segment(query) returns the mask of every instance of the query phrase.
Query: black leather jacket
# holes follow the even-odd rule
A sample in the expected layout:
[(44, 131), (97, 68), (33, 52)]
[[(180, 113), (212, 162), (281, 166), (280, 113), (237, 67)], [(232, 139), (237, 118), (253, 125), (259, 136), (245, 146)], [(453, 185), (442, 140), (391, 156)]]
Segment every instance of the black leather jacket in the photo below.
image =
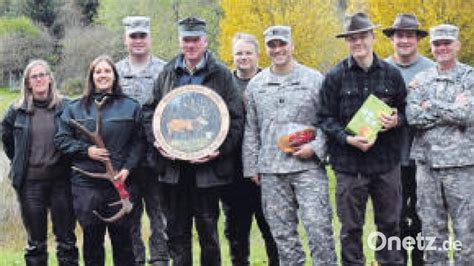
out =
[[(142, 118), (140, 106), (138, 102), (126, 96), (120, 95), (111, 95), (101, 110), (102, 112), (102, 120), (100, 132), (106, 147), (110, 154), (110, 158), (115, 170), (127, 169), (131, 172), (136, 167), (142, 156), (144, 143), (143, 141), (141, 120)], [(87, 152), (89, 147), (94, 144), (90, 141), (88, 137), (75, 128), (69, 123), (70, 119), (74, 119), (89, 130), (94, 132), (96, 125), (96, 108), (95, 103), (91, 105), (88, 113), (79, 98), (71, 102), (65, 109), (61, 117), (59, 130), (55, 137), (54, 142), (57, 148), (70, 158), (74, 166), (90, 172), (105, 172), (105, 168), (102, 163), (89, 158)], [(72, 178), (72, 184), (82, 186), (98, 186), (107, 187), (111, 185), (109, 181), (95, 179), (75, 173)]]
[[(241, 96), (233, 81), (231, 72), (208, 51), (208, 57), (204, 71), (204, 76), (202, 85), (212, 89), (220, 95), (226, 103), (230, 116), (230, 125), (228, 134), (224, 142), (219, 149), (220, 155), (215, 159), (206, 163), (192, 166), (196, 171), (196, 185), (202, 188), (230, 184), (236, 168), (235, 163), (235, 157), (240, 156), (239, 151), (242, 141), (243, 134), (244, 116), (243, 104)], [(160, 74), (153, 90), (154, 102), (143, 105), (144, 117), (144, 125), (147, 139), (151, 146), (154, 141), (152, 126), (152, 119), (155, 108), (162, 97), (175, 88), (176, 88), (180, 70), (175, 68), (177, 60), (182, 60), (182, 53), (168, 63)], [(157, 151), (153, 148), (152, 156), (158, 171), (160, 173), (159, 178), (161, 182), (172, 184), (177, 184), (179, 180), (180, 167), (191, 167), (182, 161), (170, 161), (159, 156)]]
[[(20, 189), (27, 174), (28, 162), (30, 154), (31, 134), (31, 114), (28, 114), (26, 110), (26, 103), (18, 108), (11, 105), (7, 111), (2, 122), (2, 137), (3, 147), (7, 156), (11, 162), (11, 166), (9, 176), (12, 181), (12, 184), (15, 189)], [(64, 107), (67, 103), (66, 99), (60, 104), (56, 105), (54, 109), (56, 126), (59, 127), (60, 116), (63, 111)], [(68, 162), (62, 159), (61, 158), (60, 163)]]

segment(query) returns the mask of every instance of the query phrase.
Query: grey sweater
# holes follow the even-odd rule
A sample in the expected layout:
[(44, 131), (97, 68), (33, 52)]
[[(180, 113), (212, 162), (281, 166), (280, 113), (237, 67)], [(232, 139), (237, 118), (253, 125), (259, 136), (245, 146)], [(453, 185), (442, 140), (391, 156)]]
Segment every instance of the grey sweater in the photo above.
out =
[(50, 178), (55, 175), (55, 169), (60, 158), (60, 153), (56, 150), (53, 142), (54, 136), (57, 130), (54, 120), (54, 110), (49, 110), (46, 108), (39, 106), (35, 106), (34, 114), (31, 117), (31, 142), (27, 175), (27, 179), (39, 179)]
[[(433, 61), (423, 56), (419, 55), (417, 59), (413, 63), (409, 65), (399, 65), (394, 61), (392, 56), (385, 59), (387, 62), (397, 68), (401, 73), (407, 87), (408, 89), (408, 84), (412, 81), (415, 75), (419, 73), (427, 70), (436, 65)], [(401, 166), (411, 166), (415, 163), (409, 159), (410, 150), (412, 143), (413, 139), (413, 135), (412, 128), (407, 126), (402, 129), (401, 150)]]

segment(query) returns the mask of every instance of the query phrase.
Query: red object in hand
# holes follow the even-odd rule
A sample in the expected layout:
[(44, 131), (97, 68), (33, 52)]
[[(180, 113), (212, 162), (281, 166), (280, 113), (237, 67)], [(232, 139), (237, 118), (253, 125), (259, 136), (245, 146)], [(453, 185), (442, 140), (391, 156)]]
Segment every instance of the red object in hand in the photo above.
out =
[(114, 186), (118, 193), (121, 199), (129, 198), (129, 194), (126, 189), (125, 186), (125, 184), (119, 180), (114, 180), (116, 181), (113, 181)]
[(296, 151), (295, 147), (298, 147), (315, 139), (316, 135), (315, 130), (310, 128), (299, 131), (298, 131), (291, 134), (287, 135), (284, 136), (279, 139), (277, 144), (278, 146), (283, 152), (288, 153), (292, 153)]
[(296, 132), (289, 135), (289, 145), (292, 147), (297, 147), (309, 142), (315, 139), (315, 131), (312, 129), (304, 129), (306, 130)]

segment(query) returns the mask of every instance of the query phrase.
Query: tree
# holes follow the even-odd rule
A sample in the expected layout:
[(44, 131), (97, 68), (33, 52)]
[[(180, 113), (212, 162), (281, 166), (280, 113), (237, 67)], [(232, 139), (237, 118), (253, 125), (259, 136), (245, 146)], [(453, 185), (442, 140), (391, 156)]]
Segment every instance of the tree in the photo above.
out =
[(19, 0), (0, 0), (0, 16), (7, 16), (12, 17), (21, 16), (22, 14), (22, 2)]
[(16, 17), (12, 18), (8, 17), (0, 17), (0, 36), (8, 34), (16, 33), (20, 34), (24, 36), (29, 36), (33, 37), (39, 34), (40, 30), (29, 18), (22, 16), (20, 17)]
[(102, 26), (98, 25), (97, 26), (81, 27), (74, 27), (68, 28), (64, 37), (60, 43), (62, 50), (61, 58), (56, 75), (58, 82), (66, 86), (70, 86), (72, 84), (81, 84), (86, 78), (87, 69), (94, 58), (102, 54), (108, 54), (112, 56), (117, 49), (114, 42), (114, 33)]
[[(224, 62), (231, 66), (232, 60), (232, 38), (235, 33), (242, 32), (253, 34), (259, 38), (262, 49), (263, 47), (263, 32), (269, 26), (278, 24), (291, 26), (293, 39), (295, 44), (295, 58), (302, 63), (316, 68), (324, 72), (326, 71), (345, 56), (346, 50), (342, 41), (336, 39), (334, 35), (342, 29), (341, 21), (338, 14), (339, 1), (327, 0), (290, 0), (286, 1), (274, 0), (245, 0), (239, 1), (221, 0), (221, 7), (225, 15), (220, 24), (221, 32), (219, 40), (220, 44), (220, 55)], [(269, 65), (269, 60), (261, 51), (260, 61), (262, 65)]]
[(40, 26), (35, 25), (32, 21), (25, 17), (20, 17), (16, 18), (0, 18), (0, 74), (2, 77), (1, 83), (12, 88), (18, 86), (18, 82), (21, 76), (23, 68), (27, 65), (29, 61), (35, 58), (41, 58), (51, 62), (53, 53), (54, 41), (45, 28)]
[(86, 26), (92, 23), (94, 18), (96, 17), (99, 5), (99, 0), (76, 0), (75, 3), (80, 9), (83, 16), (83, 22)]
[(71, 2), (66, 3), (59, 8), (53, 25), (51, 25), (50, 30), (57, 38), (59, 40), (63, 38), (66, 32), (69, 28), (84, 27), (90, 25), (85, 22), (87, 20), (82, 13), (81, 8), (76, 5), (74, 1), (69, 1)]
[(191, 15), (203, 18), (207, 21), (209, 34), (209, 48), (216, 52), (218, 47), (217, 36), (219, 32), (219, 21), (221, 16), (221, 12), (216, 0), (138, 0), (134, 1), (128, 0), (101, 0), (96, 21), (96, 23), (104, 25), (111, 29), (116, 35), (119, 42), (123, 42), (124, 29), (121, 22), (124, 17), (129, 16), (149, 16), (151, 19), (152, 50), (153, 54), (168, 60), (175, 56), (178, 50), (177, 27), (176, 23), (180, 19)]
[[(474, 47), (470, 44), (474, 38), (474, 25), (472, 22), (472, 15), (474, 12), (474, 7), (471, 1), (452, 0), (366, 0), (363, 2), (359, 0), (351, 0), (349, 6), (349, 11), (355, 11), (357, 6), (367, 12), (374, 23), (381, 24), (383, 28), (391, 26), (396, 15), (400, 13), (411, 13), (415, 14), (420, 22), (423, 29), (427, 30), (431, 27), (439, 24), (448, 23), (456, 25), (460, 28), (460, 40), (463, 45), (459, 56), (461, 61), (471, 65), (474, 64)], [(375, 46), (375, 51), (384, 57), (394, 52), (389, 39), (384, 37), (381, 32)], [(420, 44), (420, 52), (426, 56), (431, 56), (431, 54), (428, 40), (423, 40)], [(354, 2), (360, 2), (355, 6)]]
[(58, 0), (20, 0), (22, 4), (21, 5), (21, 10), (23, 14), (33, 20), (34, 22), (39, 23), (49, 28), (53, 24), (57, 14), (57, 10), (64, 1)]

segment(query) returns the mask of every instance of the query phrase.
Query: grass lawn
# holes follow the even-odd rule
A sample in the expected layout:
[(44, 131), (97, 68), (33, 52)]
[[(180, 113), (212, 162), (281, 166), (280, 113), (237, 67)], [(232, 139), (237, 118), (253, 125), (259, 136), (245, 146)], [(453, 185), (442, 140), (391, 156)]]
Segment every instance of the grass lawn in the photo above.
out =
[[(0, 235), (4, 235), (0, 239), (0, 259), (1, 257), (0, 266), (23, 265), (23, 248), (25, 240), (25, 236), (20, 219), (7, 228), (3, 223), (0, 227)], [(252, 265), (261, 266), (267, 265), (266, 255), (263, 240), (255, 223), (252, 227), (251, 238), (251, 258)], [(340, 225), (335, 213), (334, 207), (335, 197), (334, 199), (335, 187), (334, 176), (330, 174), (330, 183), (331, 203), (333, 207), (334, 218), (333, 222), (333, 226), (336, 239), (336, 247), (338, 255), (340, 248), (338, 238)], [(224, 217), (222, 214), (219, 224), (219, 229), (222, 252), (223, 265), (231, 265), (227, 241), (223, 234), (223, 223)], [(364, 230), (364, 240), (367, 239), (366, 235), (374, 230), (372, 210), (370, 202), (367, 209), (366, 222)], [(199, 246), (196, 232), (194, 230), (193, 237), (193, 244), (194, 264), (199, 266)], [(53, 236), (50, 229), (49, 241), (50, 259), (50, 265), (57, 265), (54, 256), (54, 247)], [(303, 240), (307, 256), (307, 265), (311, 265), (304, 230), (300, 224), (300, 230)], [(373, 260), (373, 252), (368, 249), (366, 243), (364, 243), (364, 249), (368, 263)], [(144, 231), (145, 239), (147, 239), (149, 233), (148, 228), (148, 220), (144, 216)], [(113, 265), (110, 261), (111, 254), (110, 249), (110, 243), (107, 242), (107, 257), (108, 263), (105, 265)], [(82, 243), (80, 227), (76, 229), (79, 245), (80, 247)], [(3, 187), (7, 185), (8, 181), (0, 182)], [(15, 198), (10, 197), (10, 200)]]
[(0, 88), (0, 113), (2, 118), (4, 113), (11, 103), (19, 97), (19, 92), (12, 92), (5, 88)]

